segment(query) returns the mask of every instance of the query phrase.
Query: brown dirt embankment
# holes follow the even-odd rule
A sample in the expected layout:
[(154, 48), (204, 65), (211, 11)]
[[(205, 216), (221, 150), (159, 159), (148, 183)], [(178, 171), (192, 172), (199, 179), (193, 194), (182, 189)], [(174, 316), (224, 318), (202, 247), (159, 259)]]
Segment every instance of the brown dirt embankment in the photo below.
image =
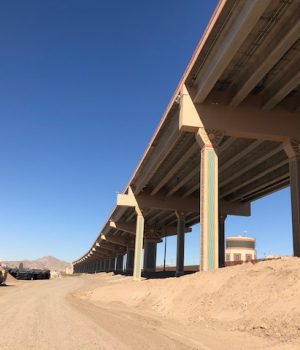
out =
[(85, 277), (94, 281), (94, 287), (88, 290), (82, 290), (76, 295), (97, 305), (106, 305), (119, 304), (139, 310), (147, 310), (158, 313), (162, 318), (177, 320), (192, 326), (197, 325), (208, 328), (227, 331), (241, 331), (282, 342), (295, 342), (300, 344), (300, 258), (282, 258), (282, 259), (262, 262), (253, 265), (252, 263), (231, 267), (211, 272), (203, 272), (185, 276), (177, 279), (173, 278), (158, 280), (144, 280), (140, 282), (134, 282), (129, 277), (101, 274)]

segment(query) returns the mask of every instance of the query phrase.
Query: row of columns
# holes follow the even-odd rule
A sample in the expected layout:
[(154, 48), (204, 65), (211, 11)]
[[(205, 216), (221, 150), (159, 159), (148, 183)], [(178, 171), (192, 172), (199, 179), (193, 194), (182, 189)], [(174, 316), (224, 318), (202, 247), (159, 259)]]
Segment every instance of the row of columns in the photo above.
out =
[[(127, 248), (126, 257), (127, 255), (125, 270), (124, 267), (124, 255), (119, 255), (115, 258), (111, 258), (94, 260), (89, 262), (83, 263), (79, 266), (75, 265), (74, 268), (74, 272), (83, 273), (113, 272), (120, 273), (125, 273), (131, 275), (133, 274), (134, 260), (134, 248)], [(144, 272), (154, 272), (156, 269), (156, 258), (157, 244), (149, 240), (145, 240), (144, 247)]]
[[(219, 198), (218, 159), (217, 150), (222, 136), (216, 130), (207, 130), (199, 128), (196, 138), (201, 149), (200, 186), (200, 214), (201, 236), (200, 269), (203, 271), (213, 270), (217, 268), (225, 266), (225, 222), (227, 215), (220, 212), (219, 207)], [(283, 146), (289, 158), (289, 163), (291, 194), (292, 217), (293, 227), (293, 248), (294, 256), (300, 257), (300, 142), (290, 140)], [(177, 220), (177, 244), (176, 275), (180, 276), (184, 274), (184, 258), (185, 216), (185, 212), (176, 212)], [(136, 242), (135, 249), (134, 272), (133, 273), (134, 279), (139, 279), (141, 275), (141, 261), (144, 219), (140, 208), (136, 208), (137, 214)], [(147, 266), (148, 261), (144, 259), (144, 266)], [(146, 251), (149, 249), (146, 243)]]
[[(219, 199), (218, 158), (217, 151), (218, 145), (222, 137), (217, 131), (200, 128), (195, 136), (201, 150), (200, 185), (200, 214), (201, 236), (200, 269), (203, 271), (212, 270), (225, 265), (224, 230), (226, 215), (220, 214), (219, 207)], [(144, 238), (144, 220), (143, 211), (135, 202), (135, 208), (137, 216), (136, 223), (135, 249), (127, 249), (126, 273), (133, 274), (134, 279), (138, 281), (141, 277), (142, 267), (142, 253), (144, 245), (144, 271), (155, 271), (156, 259), (156, 243)], [(289, 140), (283, 146), (289, 160), (293, 231), (293, 244), (294, 256), (300, 257), (300, 142), (297, 140)], [(182, 212), (176, 212), (177, 220), (177, 244), (176, 275), (180, 276), (184, 274), (184, 252), (185, 230), (185, 219), (186, 213)], [(121, 271), (123, 262), (119, 256), (115, 263), (115, 259), (105, 260), (97, 266), (97, 262), (91, 262), (84, 266), (82, 272), (115, 271)]]

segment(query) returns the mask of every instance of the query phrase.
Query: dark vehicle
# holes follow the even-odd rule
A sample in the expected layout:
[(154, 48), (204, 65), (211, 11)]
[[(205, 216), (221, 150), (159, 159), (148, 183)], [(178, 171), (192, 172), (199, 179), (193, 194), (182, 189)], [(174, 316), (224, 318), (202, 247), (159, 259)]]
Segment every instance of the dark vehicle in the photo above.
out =
[(15, 278), (16, 278), (18, 271), (18, 269), (16, 268), (10, 268), (7, 270), (10, 274), (11, 275)]
[(50, 270), (34, 269), (20, 269), (13, 268), (8, 270), (8, 272), (14, 277), (19, 280), (35, 280), (50, 279), (51, 275)]

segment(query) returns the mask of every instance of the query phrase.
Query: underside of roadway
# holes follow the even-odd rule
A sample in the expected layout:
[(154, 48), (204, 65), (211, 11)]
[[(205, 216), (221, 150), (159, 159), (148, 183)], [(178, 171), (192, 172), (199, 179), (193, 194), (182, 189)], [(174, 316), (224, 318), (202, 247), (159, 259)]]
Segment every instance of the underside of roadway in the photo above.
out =
[[(142, 288), (150, 281), (133, 282), (130, 277), (102, 273), (95, 275), (86, 275), (38, 281), (15, 281), (11, 279), (7, 282), (7, 286), (0, 286), (0, 350), (55, 349), (71, 350), (114, 349), (244, 349), (294, 349), (298, 348), (295, 344), (278, 342), (266, 337), (260, 337), (253, 334), (226, 330), (219, 326), (211, 327), (206, 327), (199, 323), (188, 323), (175, 318), (163, 316), (145, 303), (145, 307), (134, 307), (132, 303), (125, 303), (126, 297), (118, 299), (117, 295), (122, 294), (122, 287), (131, 301), (139, 298), (132, 292), (132, 288)], [(104, 291), (117, 290), (116, 297), (110, 295), (107, 301), (101, 294), (101, 287)], [(100, 288), (100, 300), (92, 297), (96, 289), (98, 294)], [(181, 284), (180, 279), (173, 278), (174, 283)], [(167, 284), (169, 291), (173, 287)]]

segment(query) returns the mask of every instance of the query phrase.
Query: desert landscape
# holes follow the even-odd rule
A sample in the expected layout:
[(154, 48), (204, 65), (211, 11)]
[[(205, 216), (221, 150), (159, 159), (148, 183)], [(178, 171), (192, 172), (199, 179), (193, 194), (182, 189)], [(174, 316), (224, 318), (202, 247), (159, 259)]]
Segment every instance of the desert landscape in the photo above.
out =
[(261, 349), (300, 349), (300, 258), (282, 258), (253, 264), (249, 263), (209, 272), (200, 272), (177, 278), (155, 279), (144, 279), (139, 282), (133, 281), (131, 277), (109, 273), (88, 274), (54, 279), (47, 281), (17, 281), (9, 277), (6, 286), (0, 288), (1, 327), (6, 329), (0, 340), (0, 349), (61, 349), (63, 344), (64, 349)]
[(7, 261), (2, 261), (2, 264), (9, 267), (14, 268), (18, 268), (22, 262), (23, 268), (28, 269), (48, 269), (52, 271), (54, 271), (65, 272), (66, 268), (70, 267), (71, 265), (70, 263), (63, 261), (52, 256), (46, 256), (33, 260), (29, 260)]
[(300, 0), (276, 0), (70, 1), (17, 1), (1, 1), (0, 41), (1, 141), (0, 260), (0, 350), (300, 350)]

